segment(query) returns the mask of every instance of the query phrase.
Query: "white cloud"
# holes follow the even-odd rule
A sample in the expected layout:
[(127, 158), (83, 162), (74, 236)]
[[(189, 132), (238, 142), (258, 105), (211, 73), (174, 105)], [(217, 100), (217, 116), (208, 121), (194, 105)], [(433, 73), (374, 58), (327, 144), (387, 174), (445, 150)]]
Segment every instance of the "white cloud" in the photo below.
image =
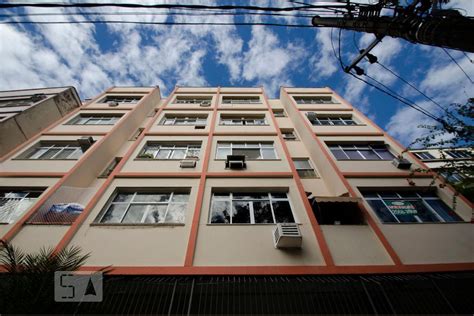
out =
[(310, 58), (310, 63), (312, 66), (312, 76), (316, 78), (324, 78), (328, 77), (332, 75), (337, 71), (339, 66), (336, 58), (335, 58), (331, 43), (331, 29), (327, 28), (322, 28), (317, 30), (315, 39), (318, 45), (318, 50), (316, 54)]

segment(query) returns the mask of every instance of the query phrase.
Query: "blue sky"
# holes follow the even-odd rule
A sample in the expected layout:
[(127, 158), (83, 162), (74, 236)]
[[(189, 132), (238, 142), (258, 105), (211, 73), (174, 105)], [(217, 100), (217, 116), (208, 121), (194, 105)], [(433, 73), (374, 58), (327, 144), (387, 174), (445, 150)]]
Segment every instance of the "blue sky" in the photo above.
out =
[[(0, 29), (0, 90), (19, 89), (38, 87), (72, 85), (77, 88), (82, 98), (89, 98), (113, 85), (160, 86), (165, 97), (176, 85), (205, 86), (264, 86), (270, 97), (278, 97), (279, 86), (312, 87), (331, 87), (370, 117), (391, 134), (405, 144), (424, 133), (417, 125), (432, 123), (429, 119), (389, 97), (346, 75), (340, 68), (331, 48), (331, 29), (266, 27), (260, 26), (173, 26), (117, 24), (17, 25), (1, 24)], [(441, 48), (412, 44), (402, 40), (386, 38), (372, 51), (384, 65), (392, 69), (444, 106), (454, 102), (464, 102), (470, 97), (474, 97), (474, 86)], [(370, 75), (433, 113), (439, 111), (435, 106), (378, 65), (370, 65), (364, 62), (360, 65)], [(342, 59), (348, 64), (357, 54), (357, 46), (364, 48), (372, 41), (373, 35), (343, 31), (341, 39)], [(98, 19), (153, 21), (237, 21), (231, 16), (200, 17), (128, 15), (111, 17), (94, 16)], [(474, 54), (465, 55), (456, 51), (449, 51), (469, 76), (474, 79)], [(468, 15), (474, 16), (474, 0), (452, 0), (450, 6), (463, 8)], [(56, 17), (36, 17), (30, 20), (81, 20), (82, 16)], [(60, 9), (27, 8), (27, 13), (66, 12)], [(255, 1), (248, 2), (260, 5), (289, 5), (284, 1)], [(309, 20), (296, 20), (290, 17), (273, 19), (278, 22), (309, 23)], [(135, 12), (129, 9), (112, 9), (101, 8), (96, 11)], [(339, 30), (334, 29), (332, 37), (337, 48)], [(252, 20), (271, 21), (267, 19), (253, 17)]]

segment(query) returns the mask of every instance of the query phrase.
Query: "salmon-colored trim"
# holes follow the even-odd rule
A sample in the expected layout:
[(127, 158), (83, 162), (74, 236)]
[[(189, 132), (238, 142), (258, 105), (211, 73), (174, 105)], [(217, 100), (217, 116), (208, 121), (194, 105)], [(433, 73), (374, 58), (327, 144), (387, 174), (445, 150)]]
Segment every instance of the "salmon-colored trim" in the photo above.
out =
[[(36, 202), (30, 209), (28, 212), (23, 215), (1, 239), (5, 241), (9, 241), (19, 232), (21, 228), (25, 223), (60, 187), (86, 160), (106, 139), (106, 137), (103, 137), (96, 142), (84, 153), (73, 167), (57, 182), (39, 199)], [(122, 120), (119, 120), (109, 132), (110, 133), (117, 129), (121, 127), (126, 117), (130, 115), (132, 112), (131, 110), (124, 115)], [(144, 98), (139, 102), (142, 102), (151, 94), (151, 92)], [(78, 218), (85, 214), (85, 210), (84, 210)], [(109, 90), (101, 94), (102, 95), (106, 94)]]
[(214, 132), (213, 135), (218, 136), (276, 136), (279, 135), (275, 132)]
[(267, 107), (269, 114), (276, 129), (280, 142), (289, 165), (299, 193), (309, 219), (318, 244), (320, 248), (322, 255), (327, 266), (334, 266), (334, 261), (331, 254), (323, 233), (318, 223), (308, 199), (302, 182), (297, 171), (288, 148), (279, 127), (278, 122), (275, 116), (269, 103), (266, 95), (262, 87), (263, 100)]
[(314, 133), (318, 136), (384, 136), (384, 134), (383, 133), (375, 132), (351, 132), (347, 131), (349, 132), (316, 132)]
[(256, 108), (252, 108), (246, 107), (246, 104), (242, 105), (238, 104), (240, 105), (234, 105), (238, 107), (232, 108), (228, 108), (222, 105), (219, 106), (219, 111), (244, 111), (242, 112), (249, 111), (262, 111), (262, 112), (266, 111), (266, 108), (260, 107), (261, 108), (254, 107)]
[(178, 105), (172, 104), (174, 105), (169, 105), (167, 109), (166, 108), (166, 112), (179, 111), (208, 111), (210, 112), (214, 110), (214, 107), (201, 107), (197, 105), (194, 107), (184, 106)]
[(89, 110), (110, 111), (119, 111), (117, 110), (124, 111), (129, 111), (134, 110), (135, 107), (128, 107), (130, 106), (124, 107), (119, 107), (121, 106), (114, 107), (110, 107), (107, 105), (102, 106), (104, 107), (94, 106), (96, 107), (88, 106), (90, 107), (86, 107), (82, 110), (88, 111)]
[[(400, 152), (407, 150), (404, 146), (391, 136), (371, 120), (369, 119), (361, 112), (351, 104), (346, 101), (339, 96), (335, 91), (330, 88), (329, 89), (345, 104), (352, 107), (355, 112), (361, 117), (365, 118), (365, 120), (375, 128), (384, 134), (385, 137), (387, 138), (399, 147)], [(423, 168), (428, 170), (430, 169), (426, 164), (410, 151), (406, 151), (407, 155), (414, 161), (418, 164)], [(474, 204), (470, 201), (464, 196), (458, 192), (458, 197), (471, 208), (474, 208)], [(446, 184), (446, 186), (453, 194), (457, 192), (452, 185)]]
[[(355, 274), (374, 274), (385, 273), (389, 274), (400, 273), (448, 272), (449, 271), (470, 271), (474, 270), (474, 263), (454, 263), (452, 264), (409, 264), (401, 266), (391, 265), (375, 265), (353, 266), (187, 266), (183, 267), (179, 266), (124, 266), (110, 267), (111, 271), (107, 275), (315, 275), (344, 274), (348, 275)], [(106, 266), (85, 266), (78, 269), (81, 271), (98, 271), (103, 270)]]
[(212, 178), (292, 178), (294, 173), (290, 172), (249, 172), (243, 171), (241, 172), (209, 172), (207, 173), (207, 177)]
[(62, 177), (67, 173), (65, 172), (0, 172), (0, 177), (45, 177), (50, 178), (50, 177), (54, 178), (58, 178)]
[(103, 96), (108, 92), (109, 89), (102, 93), (97, 97), (85, 103), (79, 105), (79, 107), (64, 116), (41, 131), (36, 134), (25, 142), (19, 145), (6, 154), (0, 158), (0, 162), (4, 161), (16, 154), (21, 150), (25, 148), (31, 144), (35, 141), (45, 133), (62, 124), (76, 114), (82, 110), (84, 110), (87, 105), (93, 102), (97, 99)]
[(193, 265), (198, 233), (199, 224), (204, 196), (206, 179), (206, 174), (208, 170), (209, 163), (211, 156), (212, 145), (213, 139), (213, 134), (215, 130), (217, 118), (217, 112), (218, 108), (217, 104), (220, 98), (220, 87), (218, 87), (216, 93), (215, 97), (213, 99), (215, 103), (210, 124), (210, 130), (204, 154), (204, 159), (202, 165), (202, 172), (198, 187), (197, 197), (192, 219), (190, 232), (185, 256), (184, 266), (189, 267)]
[(121, 172), (117, 174), (114, 176), (117, 178), (198, 178), (201, 176), (201, 172)]
[[(71, 240), (82, 224), (86, 219), (103, 194), (109, 186), (115, 177), (121, 170), (125, 164), (140, 144), (144, 137), (144, 133), (141, 133), (137, 139), (135, 140), (126, 153), (114, 169), (87, 204), (85, 208), (72, 224), (56, 246), (54, 252), (55, 253), (65, 248)], [(158, 110), (150, 121), (149, 121), (144, 130), (145, 131), (149, 130), (159, 116), (163, 108), (167, 103), (165, 102), (159, 111)], [(140, 101), (139, 103), (145, 102), (145, 100), (151, 96), (159, 88), (155, 88), (147, 93)], [(119, 123), (125, 121), (125, 119), (119, 121)], [(133, 112), (129, 111), (126, 115)]]
[(431, 173), (426, 173), (416, 172), (412, 174), (408, 172), (343, 172), (342, 175), (348, 178), (408, 178), (406, 177), (413, 178), (430, 178), (434, 175)]
[[(376, 223), (368, 211), (365, 207), (362, 202), (359, 202), (358, 205), (361, 210), (364, 214), (367, 222), (378, 238), (391, 258), (395, 265), (403, 265), (400, 259), (393, 248), (388, 241), (381, 230)], [(313, 133), (312, 134), (312, 129), (308, 122), (300, 111), (298, 111), (300, 118), (305, 126), (311, 133), (313, 139), (320, 148), (323, 153), (335, 172), (342, 182), (352, 197), (357, 197), (356, 193), (342, 173), (339, 169), (337, 165), (319, 138)], [(292, 97), (286, 92), (285, 88), (283, 88), (282, 91), (288, 98), (292, 106), (297, 110), (297, 106)]]
[(197, 131), (195, 132), (146, 132), (145, 135), (148, 136), (208, 136), (209, 133), (207, 132)]
[(43, 133), (43, 136), (88, 136), (103, 136), (107, 135), (108, 132), (82, 132), (78, 129), (77, 131), (65, 132), (47, 132)]

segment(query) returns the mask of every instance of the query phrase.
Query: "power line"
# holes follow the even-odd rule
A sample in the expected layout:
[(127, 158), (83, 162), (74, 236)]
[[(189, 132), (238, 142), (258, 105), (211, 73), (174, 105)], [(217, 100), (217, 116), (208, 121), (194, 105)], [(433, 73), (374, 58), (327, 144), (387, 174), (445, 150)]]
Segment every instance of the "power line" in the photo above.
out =
[(444, 51), (450, 58), (458, 67), (464, 74), (467, 77), (471, 83), (472, 84), (474, 84), (474, 82), (464, 70), (459, 64), (451, 55), (447, 50), (448, 49), (442, 48)]
[(111, 20), (94, 20), (72, 21), (37, 21), (25, 20), (23, 21), (0, 21), (0, 24), (108, 24), (127, 24), (150, 25), (195, 25), (193, 26), (202, 25), (208, 25), (231, 26), (266, 26), (281, 27), (304, 28), (313, 28), (313, 25), (295, 24), (274, 23), (254, 22), (157, 22), (135, 21)]

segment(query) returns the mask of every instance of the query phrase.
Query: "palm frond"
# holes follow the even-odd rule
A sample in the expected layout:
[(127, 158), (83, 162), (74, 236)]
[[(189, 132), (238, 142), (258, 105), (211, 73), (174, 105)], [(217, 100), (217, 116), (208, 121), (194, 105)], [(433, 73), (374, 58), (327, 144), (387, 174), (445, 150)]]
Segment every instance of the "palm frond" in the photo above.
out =
[(18, 273), (22, 272), (22, 268), (25, 258), (25, 253), (18, 248), (3, 240), (0, 240), (0, 264), (4, 266), (6, 270), (10, 273)]

